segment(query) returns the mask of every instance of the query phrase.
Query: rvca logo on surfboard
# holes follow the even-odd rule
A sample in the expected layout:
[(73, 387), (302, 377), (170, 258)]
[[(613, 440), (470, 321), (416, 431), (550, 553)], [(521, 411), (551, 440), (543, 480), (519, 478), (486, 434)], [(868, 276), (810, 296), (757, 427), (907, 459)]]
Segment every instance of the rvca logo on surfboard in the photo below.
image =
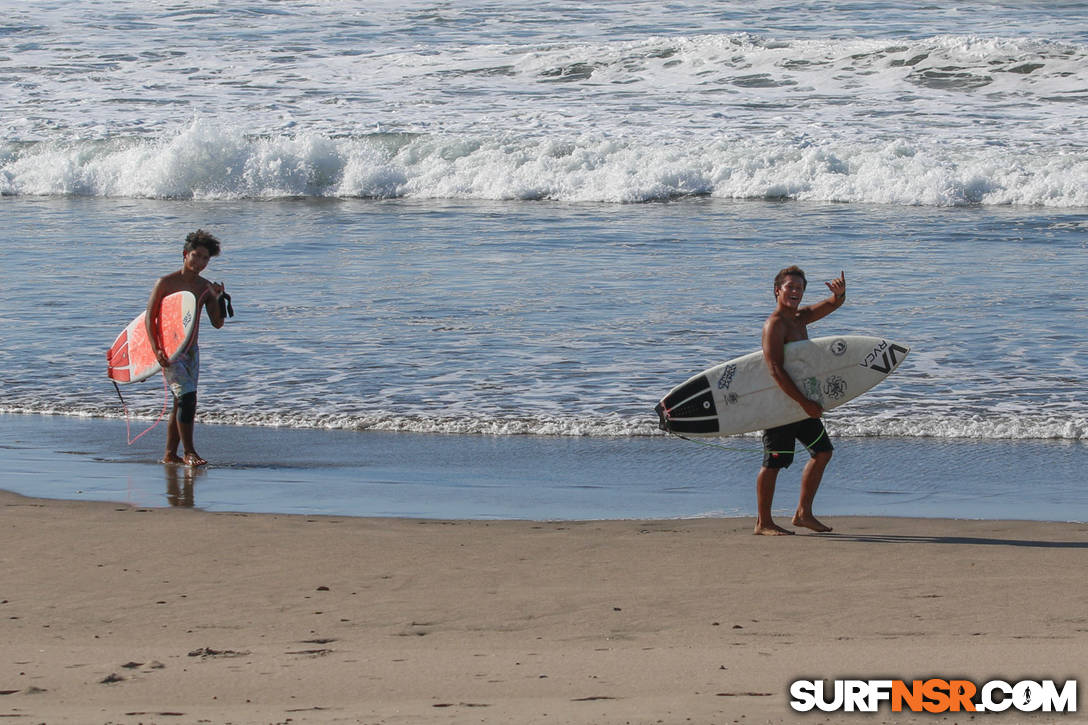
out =
[(882, 340), (880, 344), (870, 352), (860, 366), (874, 370), (883, 374), (888, 374), (897, 365), (901, 358), (896, 355), (905, 356), (909, 350), (893, 343), (889, 344), (886, 340)]

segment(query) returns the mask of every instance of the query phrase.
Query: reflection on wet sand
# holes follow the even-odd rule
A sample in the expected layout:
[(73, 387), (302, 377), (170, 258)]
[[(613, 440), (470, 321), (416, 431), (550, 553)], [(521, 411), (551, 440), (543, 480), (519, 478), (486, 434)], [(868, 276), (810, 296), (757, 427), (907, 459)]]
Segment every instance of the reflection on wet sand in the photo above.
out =
[(190, 508), (194, 507), (194, 486), (196, 478), (205, 473), (203, 468), (184, 466), (173, 464), (166, 464), (164, 468), (166, 483), (166, 497), (170, 506)]

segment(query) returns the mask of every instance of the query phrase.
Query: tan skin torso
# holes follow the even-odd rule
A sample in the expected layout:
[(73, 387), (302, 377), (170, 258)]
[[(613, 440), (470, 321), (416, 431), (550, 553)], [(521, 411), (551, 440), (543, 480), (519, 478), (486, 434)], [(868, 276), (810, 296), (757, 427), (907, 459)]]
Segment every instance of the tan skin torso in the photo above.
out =
[(825, 283), (832, 292), (831, 297), (809, 306), (801, 307), (799, 303), (804, 292), (803, 280), (799, 276), (789, 275), (776, 291), (777, 306), (764, 324), (762, 336), (762, 345), (765, 361), (774, 380), (785, 393), (799, 404), (811, 418), (822, 417), (823, 410), (819, 404), (806, 398), (784, 369), (784, 347), (786, 343), (808, 339), (807, 324), (823, 318), (839, 307), (845, 299), (845, 276), (842, 272), (840, 277)]
[[(214, 328), (221, 328), (225, 322), (217, 301), (224, 290), (223, 285), (211, 282), (198, 274), (207, 266), (209, 259), (207, 251), (201, 246), (183, 255), (183, 267), (179, 270), (160, 278), (154, 287), (147, 303), (146, 326), (148, 335), (160, 365), (168, 367), (169, 363), (166, 353), (158, 347), (159, 334), (158, 325), (158, 311), (165, 297), (176, 292), (189, 291), (198, 299), (198, 308), (205, 309)], [(196, 332), (191, 343), (196, 344)]]

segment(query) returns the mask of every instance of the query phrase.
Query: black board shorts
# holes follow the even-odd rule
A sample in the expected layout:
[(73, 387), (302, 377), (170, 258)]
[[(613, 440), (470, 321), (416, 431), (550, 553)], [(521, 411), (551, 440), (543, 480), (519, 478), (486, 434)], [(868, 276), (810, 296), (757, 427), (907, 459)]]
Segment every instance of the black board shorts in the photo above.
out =
[(833, 446), (821, 420), (817, 418), (809, 418), (804, 420), (765, 430), (762, 437), (764, 452), (763, 467), (778, 469), (790, 467), (794, 458), (795, 441), (800, 441), (810, 454), (833, 451)]

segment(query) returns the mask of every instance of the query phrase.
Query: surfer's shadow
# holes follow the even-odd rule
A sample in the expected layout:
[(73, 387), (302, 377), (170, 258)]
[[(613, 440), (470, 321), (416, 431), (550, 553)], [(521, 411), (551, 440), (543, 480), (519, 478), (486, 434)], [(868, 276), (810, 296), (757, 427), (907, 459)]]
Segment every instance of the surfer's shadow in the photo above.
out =
[(1088, 549), (1088, 541), (1055, 541), (1012, 539), (1005, 539), (993, 537), (903, 535), (863, 534), (848, 534), (832, 533), (825, 537), (837, 541), (863, 543), (915, 544), (1006, 546), (1016, 547), (1066, 549)]

